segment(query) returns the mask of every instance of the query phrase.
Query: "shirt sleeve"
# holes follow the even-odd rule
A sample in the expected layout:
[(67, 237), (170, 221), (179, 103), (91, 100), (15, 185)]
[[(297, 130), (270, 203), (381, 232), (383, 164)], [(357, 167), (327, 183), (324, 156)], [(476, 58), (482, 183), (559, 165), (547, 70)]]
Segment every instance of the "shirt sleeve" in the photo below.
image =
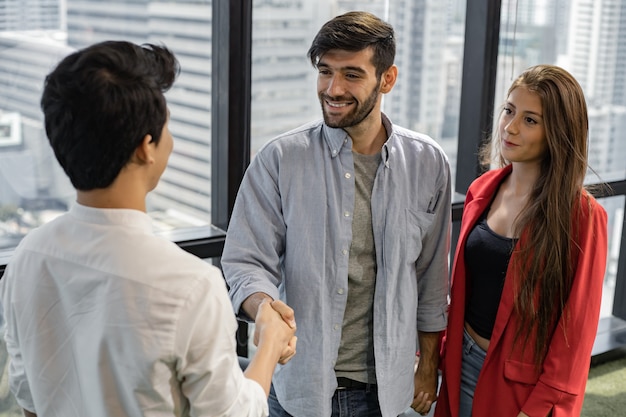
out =
[(438, 194), (430, 206), (429, 211), (433, 216), (433, 220), (429, 229), (422, 242), (422, 251), (417, 261), (416, 272), (418, 283), (418, 297), (417, 330), (425, 332), (436, 332), (444, 330), (447, 324), (447, 315), (449, 280), (449, 258), (451, 215), (451, 182), (449, 165), (445, 157), (441, 154), (441, 167), (438, 179)]
[(593, 199), (591, 216), (581, 216), (581, 220), (574, 227), (579, 229), (580, 243), (579, 257), (571, 291), (563, 315), (555, 331), (537, 384), (521, 410), (530, 416), (546, 416), (554, 406), (562, 405), (564, 409), (568, 409), (577, 396), (584, 395), (584, 389), (588, 373), (591, 354), (597, 330), (602, 295), (607, 253), (607, 216), (605, 210)]
[(257, 292), (263, 292), (275, 299), (279, 299), (278, 286), (281, 280), (280, 258), (284, 252), (286, 229), (278, 186), (278, 163), (272, 159), (279, 158), (266, 148), (265, 152), (257, 154), (245, 173), (236, 200), (230, 222), (221, 261), (235, 313), (242, 319), (249, 320), (239, 309), (246, 298)]
[(6, 270), (4, 276), (0, 281), (0, 293), (4, 316), (0, 318), (0, 330), (4, 335), (8, 357), (10, 362), (8, 371), (9, 385), (11, 391), (20, 407), (34, 413), (35, 411), (34, 403), (26, 373), (20, 348), (18, 334), (11, 301), (11, 283), (13, 279), (11, 275), (11, 266), (9, 265)]
[(190, 291), (191, 295), (182, 310), (179, 320), (175, 348), (178, 359), (176, 370), (177, 377), (180, 382), (183, 395), (188, 399), (190, 406), (190, 416), (199, 416), (259, 417), (268, 415), (267, 399), (263, 388), (256, 382), (245, 377), (240, 367), (236, 351), (236, 331), (237, 325), (221, 274), (200, 281), (198, 285)]

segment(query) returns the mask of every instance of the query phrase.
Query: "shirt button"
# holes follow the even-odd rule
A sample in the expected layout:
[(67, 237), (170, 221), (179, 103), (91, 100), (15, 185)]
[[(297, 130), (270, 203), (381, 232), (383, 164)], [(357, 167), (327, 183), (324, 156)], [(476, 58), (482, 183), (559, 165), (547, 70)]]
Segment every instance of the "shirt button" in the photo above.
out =
[(345, 177), (346, 179), (350, 179), (351, 178), (351, 174), (349, 173), (345, 173)]
[(347, 255), (348, 252), (347, 249), (343, 249), (342, 252), (343, 255)]
[(333, 150), (332, 153), (333, 156), (336, 156), (337, 154), (337, 150)]
[(344, 217), (350, 217), (350, 212), (346, 211), (344, 213)]
[(341, 288), (337, 290), (337, 293), (341, 295), (342, 294), (344, 293), (344, 289), (342, 288)]
[(335, 324), (334, 326), (334, 330), (339, 330), (340, 328), (339, 324)]

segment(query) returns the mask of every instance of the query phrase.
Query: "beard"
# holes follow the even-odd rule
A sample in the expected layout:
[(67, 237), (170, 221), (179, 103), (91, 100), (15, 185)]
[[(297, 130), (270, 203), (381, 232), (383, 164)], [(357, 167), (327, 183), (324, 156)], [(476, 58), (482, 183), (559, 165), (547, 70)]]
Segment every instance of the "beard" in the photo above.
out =
[[(365, 101), (361, 103), (351, 96), (333, 97), (327, 95), (322, 92), (318, 93), (318, 96), (321, 104), (324, 121), (330, 128), (346, 128), (355, 126), (359, 124), (368, 117), (376, 105), (380, 91), (380, 82), (372, 91)], [(352, 101), (356, 103), (355, 108), (341, 118), (338, 119), (328, 114), (325, 104), (326, 100), (331, 101)]]

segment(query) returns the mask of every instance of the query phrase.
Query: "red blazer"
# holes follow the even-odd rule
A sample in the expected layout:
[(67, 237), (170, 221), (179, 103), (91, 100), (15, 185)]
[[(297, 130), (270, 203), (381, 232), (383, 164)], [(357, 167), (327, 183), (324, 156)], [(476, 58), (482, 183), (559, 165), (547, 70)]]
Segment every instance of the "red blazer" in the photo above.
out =
[[(553, 417), (580, 416), (590, 364), (590, 358), (598, 324), (607, 254), (607, 216), (605, 210), (592, 197), (585, 193), (582, 206), (575, 220), (581, 251), (577, 264), (571, 293), (566, 305), (567, 321), (565, 335), (562, 328), (563, 317), (551, 339), (548, 352), (540, 372), (536, 372), (532, 358), (533, 350), (531, 343), (522, 356), (521, 350), (512, 350), (518, 318), (514, 312), (513, 283), (517, 280), (510, 268), (507, 272), (501, 299), (487, 355), (476, 386), (473, 407), (473, 417), (497, 416), (502, 417), (516, 417), (521, 410), (532, 417), (546, 417), (551, 410)], [(451, 300), (447, 330), (442, 347), (442, 381), (435, 413), (436, 417), (457, 417), (459, 412), (460, 382), (466, 288), (464, 253), (467, 236), (490, 202), (499, 185), (511, 171), (510, 165), (502, 169), (488, 171), (473, 182), (467, 193), (460, 232), (452, 270)]]

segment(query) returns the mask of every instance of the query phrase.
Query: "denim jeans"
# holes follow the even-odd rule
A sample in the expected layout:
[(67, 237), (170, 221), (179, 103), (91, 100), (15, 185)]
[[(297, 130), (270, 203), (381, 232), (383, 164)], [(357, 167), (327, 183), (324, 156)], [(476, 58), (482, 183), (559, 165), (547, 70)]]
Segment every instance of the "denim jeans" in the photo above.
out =
[(471, 336), (464, 329), (463, 352), (461, 375), (460, 410), (459, 417), (471, 417), (473, 398), (475, 389), (481, 369), (483, 365), (486, 356), (486, 352), (478, 346)]
[[(332, 399), (332, 417), (382, 417), (378, 401), (377, 391), (375, 387), (368, 387), (367, 389), (361, 390), (336, 390)], [(269, 408), (269, 417), (293, 417), (282, 408), (277, 399), (274, 389), (272, 384), (268, 400)]]
[(269, 413), (269, 417), (293, 417), (284, 410), (278, 401), (274, 389), (273, 384), (271, 384), (270, 391), (268, 399)]

